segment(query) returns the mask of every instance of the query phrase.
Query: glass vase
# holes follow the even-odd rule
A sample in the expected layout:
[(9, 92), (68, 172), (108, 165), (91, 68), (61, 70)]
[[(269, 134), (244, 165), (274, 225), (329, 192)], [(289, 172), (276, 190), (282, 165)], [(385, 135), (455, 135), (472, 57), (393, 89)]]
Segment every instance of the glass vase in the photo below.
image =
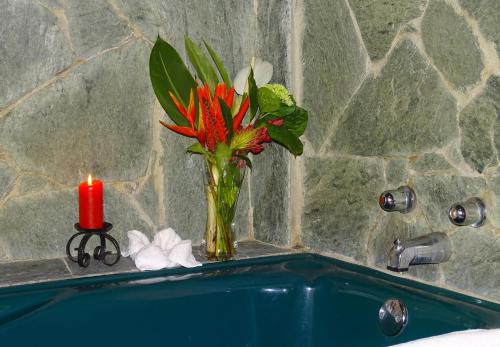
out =
[(207, 203), (207, 216), (205, 232), (202, 247), (208, 260), (227, 260), (233, 258), (235, 254), (236, 239), (233, 220), (235, 215), (239, 194), (244, 177), (246, 167), (245, 161), (237, 158), (233, 158), (221, 166), (216, 164), (205, 161), (205, 191)]

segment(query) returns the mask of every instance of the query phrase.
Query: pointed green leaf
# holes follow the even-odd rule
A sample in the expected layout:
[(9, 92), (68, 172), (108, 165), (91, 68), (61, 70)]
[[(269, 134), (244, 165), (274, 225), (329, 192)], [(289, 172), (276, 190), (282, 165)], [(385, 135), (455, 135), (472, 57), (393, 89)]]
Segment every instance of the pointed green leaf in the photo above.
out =
[(283, 126), (296, 136), (299, 137), (304, 133), (307, 126), (308, 120), (308, 114), (306, 110), (296, 106), (296, 110), (292, 113), (282, 118), (284, 121)]
[(151, 52), (149, 61), (150, 77), (154, 92), (161, 105), (175, 124), (182, 126), (189, 126), (188, 122), (177, 109), (174, 104), (169, 95), (169, 90), (177, 98), (182, 105), (186, 108), (189, 101), (190, 90), (196, 87), (196, 83), (193, 77), (190, 73), (176, 50), (170, 45), (158, 36), (157, 40)]
[(210, 62), (207, 58), (201, 51), (198, 47), (190, 38), (186, 36), (185, 39), (185, 48), (191, 63), (195, 69), (199, 77), (203, 82), (208, 84), (212, 93), (215, 89), (215, 87), (218, 82), (218, 78), (215, 71), (212, 66)]
[(293, 155), (297, 156), (302, 154), (303, 150), (303, 145), (299, 138), (292, 133), (283, 126), (276, 126), (268, 124), (267, 127), (269, 135), (274, 141), (282, 145), (290, 151)]
[(203, 146), (199, 143), (198, 142), (188, 147), (186, 151), (189, 153), (196, 154), (206, 155), (207, 153), (207, 152)]
[(253, 69), (250, 69), (250, 73), (248, 77), (248, 87), (249, 87), (248, 91), (250, 104), (250, 119), (254, 119), (253, 118), (256, 114), (259, 107), (258, 92), (258, 90), (254, 77)]
[(213, 49), (208, 45), (206, 41), (203, 41), (205, 46), (209, 53), (218, 70), (221, 77), (225, 84), (228, 89), (231, 87), (231, 82), (229, 78), (229, 76), (222, 62)]
[(233, 134), (233, 118), (231, 112), (231, 111), (222, 98), (218, 99), (220, 105), (226, 128), (228, 130), (229, 142), (232, 138)]

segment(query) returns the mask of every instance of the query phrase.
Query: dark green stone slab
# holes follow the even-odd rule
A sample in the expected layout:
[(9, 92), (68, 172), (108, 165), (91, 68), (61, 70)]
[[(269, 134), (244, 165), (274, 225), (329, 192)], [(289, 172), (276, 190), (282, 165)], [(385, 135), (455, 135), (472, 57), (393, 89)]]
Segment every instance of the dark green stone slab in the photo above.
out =
[(370, 229), (374, 222), (376, 217), (382, 213), (378, 204), (378, 197), (384, 188), (383, 161), (372, 159), (358, 159), (341, 157), (333, 159), (317, 159), (309, 158), (305, 160), (305, 174), (304, 189), (305, 199), (302, 220), (302, 241), (305, 246), (318, 250), (336, 252), (363, 261), (367, 261), (367, 252), (366, 245)]
[(402, 26), (410, 20), (420, 16), (425, 5), (425, 1), (421, 0), (413, 1), (389, 1), (367, 0), (349, 0), (351, 8), (354, 13), (366, 47), (372, 60), (378, 60), (383, 58), (389, 49), (395, 36)]
[(63, 79), (36, 94), (5, 117), (0, 120), (0, 145), (16, 162), (24, 170), (47, 175), (64, 184), (76, 185), (90, 173), (103, 180), (134, 180), (145, 174), (150, 153), (152, 133), (150, 123), (150, 116), (154, 103), (148, 72), (149, 47), (140, 41), (136, 41), (116, 50), (111, 51), (96, 58), (90, 63), (82, 65)]
[(351, 19), (348, 7), (344, 1), (313, 0), (304, 3), (304, 29), (302, 45), (303, 72), (303, 105), (309, 112), (309, 122), (306, 136), (317, 151), (328, 137), (347, 103), (359, 85), (365, 73), (367, 57), (366, 53), (355, 31), (355, 27)]
[(332, 151), (368, 156), (389, 156), (414, 155), (440, 147), (456, 137), (458, 133), (455, 102), (451, 95), (445, 90), (437, 74), (420, 55), (415, 46), (409, 41), (403, 41), (393, 52), (387, 64), (378, 77), (371, 77), (366, 80), (347, 108), (341, 119), (331, 145)]
[(452, 7), (448, 5), (443, 1), (431, 1), (422, 22), (422, 38), (424, 42), (426, 52), (429, 54), (433, 62), (449, 81), (461, 90), (465, 90), (468, 86), (473, 84), (479, 80), (483, 65), (481, 58), (481, 52), (477, 41), (464, 18), (456, 15)]
[(2, 9), (0, 13), (0, 21), (2, 25), (0, 29), (1, 42), (0, 49), (0, 85), (0, 110), (14, 102), (20, 97), (47, 80), (53, 75), (63, 70), (72, 63), (73, 57), (69, 44), (57, 22), (57, 18), (45, 8), (32, 1), (24, 0), (7, 0), (2, 2)]

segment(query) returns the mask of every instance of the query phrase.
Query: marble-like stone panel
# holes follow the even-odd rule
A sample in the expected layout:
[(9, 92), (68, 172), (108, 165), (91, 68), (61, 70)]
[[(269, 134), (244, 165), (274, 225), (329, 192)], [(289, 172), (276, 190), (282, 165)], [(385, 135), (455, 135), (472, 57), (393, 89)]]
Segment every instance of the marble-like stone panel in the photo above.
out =
[(472, 17), (479, 22), (479, 26), (482, 33), (491, 41), (495, 44), (498, 54), (500, 54), (500, 22), (498, 16), (500, 12), (500, 2), (496, 0), (459, 0), (460, 5), (467, 10)]
[(455, 232), (450, 238), (452, 243), (453, 251), (451, 259), (447, 262), (442, 264), (443, 271), (446, 275), (445, 280), (447, 284), (460, 289), (470, 291), (483, 296), (499, 301), (500, 299), (500, 235), (486, 228), (476, 229), (466, 227), (462, 227)]
[(418, 157), (411, 158), (409, 168), (417, 174), (433, 174), (454, 173), (455, 171), (453, 167), (446, 159), (443, 155), (436, 153), (426, 153)]
[(12, 189), (17, 176), (17, 173), (15, 169), (10, 166), (4, 161), (0, 161), (0, 200), (9, 193)]
[(472, 85), (479, 80), (483, 65), (481, 57), (481, 53), (478, 42), (464, 18), (457, 15), (451, 6), (440, 0), (430, 2), (422, 22), (422, 38), (427, 52), (436, 66), (453, 85), (461, 90), (466, 90), (468, 86)]
[(339, 118), (344, 108), (364, 77), (366, 67), (367, 55), (355, 31), (355, 27), (351, 19), (347, 4), (343, 1), (313, 0), (304, 2), (304, 16), (305, 26), (302, 45), (303, 73), (303, 105), (309, 112), (309, 122), (306, 134), (314, 149), (318, 150), (333, 130), (333, 126)]
[(47, 9), (33, 1), (25, 0), (10, 0), (2, 2), (0, 14), (0, 35), (1, 39), (0, 50), (0, 110), (12, 103), (59, 72), (71, 65), (73, 57), (69, 44), (57, 22), (57, 18)]
[(354, 13), (366, 47), (372, 60), (378, 60), (383, 58), (389, 49), (398, 31), (409, 21), (420, 16), (425, 5), (425, 1), (421, 0), (413, 1), (389, 1), (367, 0), (349, 0), (351, 8)]
[(381, 160), (371, 159), (358, 159), (341, 157), (333, 159), (317, 159), (309, 158), (305, 160), (305, 167), (306, 173), (304, 184), (305, 199), (302, 220), (302, 238), (303, 244), (316, 250), (336, 252), (363, 261), (367, 261), (367, 239), (376, 217), (380, 215), (381, 211), (378, 205), (378, 195), (382, 192), (384, 187), (383, 164)]
[(69, 27), (70, 35), (73, 42), (76, 53), (80, 58), (85, 58), (117, 45), (126, 38), (131, 35), (131, 31), (125, 22), (114, 13), (107, 2), (102, 0), (86, 0), (84, 1), (66, 1), (65, 12)]
[(253, 211), (253, 222), (255, 238), (261, 241), (271, 243), (280, 246), (285, 246), (289, 244), (288, 210), (289, 196), (289, 186), (288, 163), (288, 155), (286, 150), (277, 144), (266, 145), (266, 150), (257, 156), (252, 156), (253, 168), (251, 180), (252, 186), (251, 194)]
[(387, 64), (379, 75), (368, 78), (350, 103), (340, 120), (330, 148), (335, 152), (354, 154), (365, 156), (407, 156), (414, 155), (441, 147), (457, 136), (458, 132), (455, 101), (442, 84), (436, 71), (432, 69), (422, 57), (415, 46), (409, 41), (405, 40), (395, 48)]
[(148, 74), (149, 47), (139, 40), (95, 58), (92, 63), (82, 65), (65, 78), (34, 95), (28, 100), (0, 120), (0, 145), (16, 162), (24, 170), (47, 175), (64, 184), (76, 185), (90, 173), (103, 180), (133, 180), (145, 174), (151, 149), (152, 134), (150, 120), (154, 102)]

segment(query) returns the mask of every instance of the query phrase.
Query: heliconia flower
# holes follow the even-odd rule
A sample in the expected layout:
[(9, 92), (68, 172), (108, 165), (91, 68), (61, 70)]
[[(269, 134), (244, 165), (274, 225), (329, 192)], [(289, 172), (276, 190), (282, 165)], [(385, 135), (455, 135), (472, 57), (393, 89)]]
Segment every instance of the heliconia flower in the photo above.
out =
[(187, 127), (181, 126), (168, 124), (160, 120), (161, 124), (171, 130), (179, 134), (189, 137), (197, 137), (197, 133), (196, 133), (194, 125), (195, 115), (195, 110), (194, 93), (191, 89), (189, 102), (187, 112), (185, 109), (179, 102), (177, 98), (170, 92), (169, 93), (170, 96), (179, 112), (184, 116), (189, 123), (191, 127)]
[(236, 91), (239, 95), (243, 95), (247, 89), (248, 77), (250, 73), (250, 69), (253, 68), (254, 77), (257, 87), (260, 87), (270, 82), (273, 74), (273, 68), (272, 64), (266, 61), (263, 61), (259, 58), (255, 58), (252, 62), (250, 66), (244, 68), (238, 72), (234, 80), (234, 87)]
[(233, 131), (237, 131), (240, 127), (243, 119), (249, 107), (249, 100), (247, 96), (243, 101), (238, 112), (234, 118), (233, 119)]
[(228, 133), (219, 103), (219, 98), (227, 103), (232, 96), (230, 95), (232, 89), (234, 95), (234, 91), (231, 87), (230, 93), (226, 93), (226, 88), (225, 84), (221, 83), (216, 86), (214, 93), (214, 99), (212, 99), (208, 84), (205, 84), (204, 88), (198, 87), (197, 90), (199, 103), (201, 111), (203, 124), (205, 128), (206, 139), (206, 143), (210, 151), (214, 150), (216, 144), (225, 143), (227, 139)]
[(272, 141), (268, 134), (267, 128), (263, 127), (258, 128), (254, 129), (253, 125), (250, 125), (245, 128), (239, 129), (235, 134), (231, 142), (230, 148), (234, 151), (243, 151), (250, 152), (254, 154), (258, 154), (264, 150), (263, 143)]

